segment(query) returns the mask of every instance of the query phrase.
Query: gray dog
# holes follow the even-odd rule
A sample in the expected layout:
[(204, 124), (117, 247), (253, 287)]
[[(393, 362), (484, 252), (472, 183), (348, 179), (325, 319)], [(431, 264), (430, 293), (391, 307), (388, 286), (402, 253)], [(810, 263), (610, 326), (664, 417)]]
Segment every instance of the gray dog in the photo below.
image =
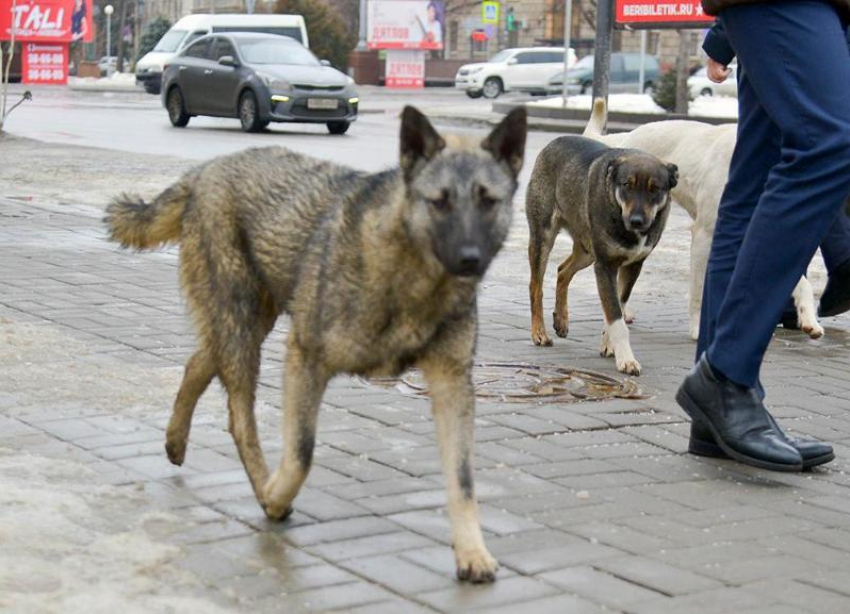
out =
[(605, 319), (601, 349), (602, 356), (614, 356), (619, 371), (638, 376), (641, 368), (631, 349), (627, 324), (631, 319), (625, 306), (645, 260), (659, 241), (669, 213), (670, 191), (677, 184), (677, 167), (637, 150), (613, 149), (585, 137), (567, 136), (555, 139), (538, 155), (526, 196), (526, 213), (530, 230), (529, 257), (531, 272), (530, 291), (532, 318), (532, 339), (536, 345), (547, 346), (553, 344), (545, 330), (542, 312), (543, 280), (547, 261), (559, 231), (566, 228), (573, 240), (573, 252), (558, 268), (554, 329), (559, 336), (566, 337), (569, 326), (567, 297), (569, 283), (577, 272), (593, 264)]
[[(473, 483), (474, 397), (471, 375), (477, 325), (476, 293), (479, 282), (507, 235), (526, 139), (525, 109), (514, 110), (486, 137), (440, 135), (422, 114), (408, 106), (402, 113), (400, 167), (371, 175), (276, 148), (250, 150), (214, 160), (191, 172), (148, 204), (125, 195), (109, 205), (106, 221), (113, 239), (128, 247), (144, 249), (179, 241), (181, 282), (198, 331), (199, 349), (188, 362), (167, 432), (166, 451), (173, 464), (183, 463), (194, 407), (214, 376), (219, 378), (227, 392), (231, 432), (257, 498), (270, 519), (284, 519), (308, 474), (313, 455), (318, 411), (328, 381), (337, 374), (392, 375), (418, 365), (428, 382), (446, 481), (458, 577), (475, 582), (492, 581), (498, 565), (483, 544)], [(291, 316), (284, 377), (284, 454), (279, 468), (269, 475), (256, 430), (253, 406), (263, 341), (283, 312)]]

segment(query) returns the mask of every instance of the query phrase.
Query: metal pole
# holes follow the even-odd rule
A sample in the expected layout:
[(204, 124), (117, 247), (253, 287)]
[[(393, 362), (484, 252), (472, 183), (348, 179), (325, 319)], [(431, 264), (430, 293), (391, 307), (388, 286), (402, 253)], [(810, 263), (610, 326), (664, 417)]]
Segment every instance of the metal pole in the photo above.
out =
[(647, 30), (641, 30), (640, 51), (640, 66), (639, 75), (638, 94), (644, 94), (645, 74), (645, 65), (647, 42)]
[(611, 47), (611, 42), (613, 30), (613, 10), (614, 0), (598, 0), (597, 7), (596, 38), (595, 43), (593, 85), (592, 91), (594, 99), (603, 98), (607, 102), (609, 90)]
[(562, 106), (567, 107), (568, 90), (567, 76), (569, 65), (569, 54), (571, 43), (572, 2), (572, 0), (565, 0), (564, 38), (564, 62), (562, 90)]
[(367, 49), (367, 0), (359, 0), (359, 39), (356, 50), (363, 51)]
[(112, 5), (107, 5), (104, 10), (107, 18), (107, 51), (106, 55), (107, 59), (107, 77), (111, 77), (112, 72), (111, 53), (111, 17), (113, 10)]

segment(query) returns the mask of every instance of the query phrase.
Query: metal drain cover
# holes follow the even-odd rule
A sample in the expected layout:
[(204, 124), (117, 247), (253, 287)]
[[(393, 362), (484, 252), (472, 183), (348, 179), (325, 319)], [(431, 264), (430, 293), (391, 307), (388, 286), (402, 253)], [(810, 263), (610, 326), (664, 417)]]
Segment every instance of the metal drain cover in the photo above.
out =
[[(473, 372), (473, 384), (477, 398), (489, 401), (523, 403), (557, 402), (562, 403), (599, 400), (615, 398), (640, 399), (645, 398), (636, 383), (629, 379), (619, 380), (601, 373), (575, 368), (537, 365), (518, 363), (476, 363)], [(400, 378), (360, 378), (365, 385), (393, 389), (411, 396), (428, 396), (427, 385), (420, 370), (412, 370)]]

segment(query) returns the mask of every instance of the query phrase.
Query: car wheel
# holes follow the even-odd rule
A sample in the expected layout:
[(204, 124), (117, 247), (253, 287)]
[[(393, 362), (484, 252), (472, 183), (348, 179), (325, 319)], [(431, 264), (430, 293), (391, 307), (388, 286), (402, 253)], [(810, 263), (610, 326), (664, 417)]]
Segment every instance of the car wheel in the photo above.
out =
[(477, 91), (467, 90), (466, 93), (467, 96), (472, 99), (477, 99), (482, 97), (482, 91)]
[(333, 121), (327, 123), (327, 127), (330, 133), (336, 135), (341, 135), (346, 133), (350, 126), (350, 121)]
[(490, 77), (485, 80), (482, 91), (483, 96), (488, 99), (496, 99), (503, 91), (503, 85), (501, 79), (494, 77)]
[(580, 94), (583, 95), (587, 94), (589, 90), (591, 90), (592, 86), (592, 82), (586, 82), (581, 85), (581, 87)]
[(247, 90), (240, 96), (238, 108), (238, 113), (242, 128), (246, 132), (257, 132), (262, 130), (268, 123), (263, 120), (260, 115), (256, 97), (252, 91)]
[(173, 87), (168, 94), (167, 101), (167, 109), (170, 121), (174, 127), (185, 127), (188, 123), (190, 119), (190, 115), (186, 111), (182, 93), (178, 87)]
[(713, 96), (713, 91), (709, 88), (703, 88), (700, 92), (700, 96)]
[(161, 86), (159, 82), (148, 81), (144, 83), (144, 89), (146, 93), (156, 95), (160, 94), (161, 90)]

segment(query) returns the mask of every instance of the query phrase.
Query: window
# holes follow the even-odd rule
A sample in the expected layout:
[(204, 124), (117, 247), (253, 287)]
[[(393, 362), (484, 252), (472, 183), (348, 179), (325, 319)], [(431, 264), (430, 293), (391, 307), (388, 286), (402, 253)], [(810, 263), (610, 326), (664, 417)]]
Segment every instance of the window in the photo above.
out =
[[(636, 73), (640, 71), (641, 63), (641, 59), (640, 55), (636, 54), (628, 54), (623, 57), (624, 63), (624, 68), (626, 72), (634, 72)], [(645, 60), (644, 67), (648, 67), (649, 62)]]
[(564, 57), (563, 52), (547, 52), (543, 54), (544, 58), (540, 62), (547, 63), (563, 63)]
[(155, 46), (154, 51), (161, 52), (175, 52), (178, 48), (181, 42), (188, 33), (184, 30), (177, 30), (171, 29), (165, 34)]
[(220, 60), (224, 56), (230, 56), (234, 58), (237, 57), (235, 49), (227, 39), (221, 38), (215, 38), (215, 50), (212, 58), (216, 61)]
[(183, 46), (187, 46), (199, 38), (207, 34), (207, 31), (195, 31), (190, 34), (186, 39)]
[(301, 28), (297, 27), (251, 26), (219, 26), (213, 28), (213, 32), (249, 32), (270, 34), (286, 36), (293, 38), (303, 44)]
[(194, 43), (187, 47), (183, 53), (183, 56), (188, 57), (204, 59), (209, 59), (209, 52), (210, 40), (206, 39)]
[(458, 21), (454, 20), (449, 23), (449, 52), (456, 52), (458, 48), (458, 40), (459, 26)]
[(533, 53), (520, 53), (515, 56), (516, 61), (517, 59), (517, 64), (523, 65), (526, 64), (532, 64), (537, 62), (537, 54)]

